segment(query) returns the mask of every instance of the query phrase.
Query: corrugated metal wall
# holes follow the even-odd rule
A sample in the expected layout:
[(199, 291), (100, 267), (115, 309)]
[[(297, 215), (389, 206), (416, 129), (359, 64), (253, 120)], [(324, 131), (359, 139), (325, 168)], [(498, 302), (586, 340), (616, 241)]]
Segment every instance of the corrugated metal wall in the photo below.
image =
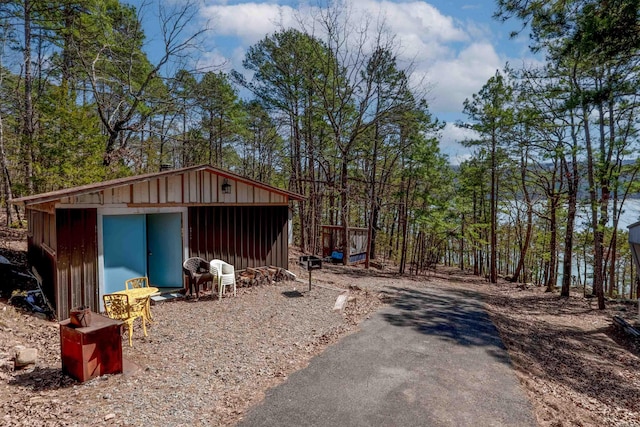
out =
[(190, 256), (197, 256), (208, 260), (215, 259), (221, 259), (233, 265), (238, 270), (253, 267), (272, 265), (288, 269), (288, 206), (240, 206), (218, 207), (204, 206), (189, 208), (189, 248)]
[(51, 304), (55, 305), (55, 281), (56, 261), (55, 252), (56, 244), (55, 219), (53, 214), (41, 211), (27, 210), (29, 227), (28, 244), (28, 263), (35, 268), (42, 279), (42, 285), (43, 291)]
[(56, 213), (57, 243), (57, 264), (56, 309), (59, 319), (67, 319), (70, 309), (81, 306), (88, 306), (95, 312), (99, 311), (97, 270), (97, 209), (57, 209)]

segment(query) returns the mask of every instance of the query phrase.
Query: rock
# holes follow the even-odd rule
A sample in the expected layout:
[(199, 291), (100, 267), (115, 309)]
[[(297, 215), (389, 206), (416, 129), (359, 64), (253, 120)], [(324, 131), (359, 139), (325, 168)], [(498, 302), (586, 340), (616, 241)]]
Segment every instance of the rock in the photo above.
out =
[(115, 418), (116, 417), (115, 413), (111, 413), (107, 414), (104, 418), (104, 421), (107, 421)]
[(344, 291), (346, 292), (341, 293), (337, 298), (333, 308), (334, 311), (342, 311), (344, 308), (347, 302), (348, 298), (348, 291)]
[(36, 348), (26, 348), (23, 346), (16, 346), (14, 350), (14, 369), (21, 369), (31, 365), (36, 365), (38, 353)]

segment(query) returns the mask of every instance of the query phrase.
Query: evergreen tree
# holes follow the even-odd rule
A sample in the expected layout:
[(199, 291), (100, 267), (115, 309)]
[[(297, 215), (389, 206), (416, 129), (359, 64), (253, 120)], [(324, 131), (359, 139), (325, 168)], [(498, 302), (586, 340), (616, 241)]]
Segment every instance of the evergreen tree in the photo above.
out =
[(510, 141), (505, 138), (514, 122), (512, 106), (513, 98), (513, 90), (509, 81), (509, 70), (505, 70), (504, 74), (498, 71), (488, 81), (478, 93), (473, 95), (472, 100), (464, 100), (464, 111), (472, 121), (472, 123), (460, 125), (473, 130), (478, 134), (478, 139), (465, 141), (466, 146), (480, 146), (485, 148), (489, 156), (491, 177), (490, 182), (490, 245), (491, 253), (490, 257), (489, 278), (491, 283), (497, 283), (497, 228), (499, 187), (498, 182), (499, 154), (500, 147)]

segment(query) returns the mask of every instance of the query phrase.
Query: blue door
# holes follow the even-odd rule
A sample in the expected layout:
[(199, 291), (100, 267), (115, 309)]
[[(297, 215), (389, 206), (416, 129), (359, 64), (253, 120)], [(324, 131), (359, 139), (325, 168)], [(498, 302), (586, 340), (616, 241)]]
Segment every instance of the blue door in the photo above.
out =
[(111, 293), (125, 288), (125, 280), (135, 277), (145, 276), (147, 271), (146, 215), (116, 215), (116, 216), (103, 216), (104, 293)]
[(147, 228), (148, 270), (150, 283), (157, 287), (182, 287), (182, 264), (183, 260), (182, 249), (182, 233), (181, 213), (167, 213), (165, 214), (151, 214), (147, 215)]

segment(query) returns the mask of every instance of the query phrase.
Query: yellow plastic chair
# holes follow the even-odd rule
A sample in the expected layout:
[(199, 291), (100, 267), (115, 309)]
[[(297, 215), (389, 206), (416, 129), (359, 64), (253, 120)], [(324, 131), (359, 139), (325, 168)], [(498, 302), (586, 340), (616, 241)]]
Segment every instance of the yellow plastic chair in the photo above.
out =
[(127, 289), (148, 288), (149, 286), (148, 278), (146, 277), (138, 277), (130, 279), (129, 279), (125, 281), (125, 289)]
[(136, 318), (140, 318), (143, 326), (144, 336), (147, 336), (146, 321), (146, 317), (145, 312), (149, 297), (139, 298), (130, 303), (128, 294), (105, 294), (103, 297), (104, 306), (108, 317), (114, 319), (123, 321), (128, 330), (130, 347), (132, 346), (133, 324)]

